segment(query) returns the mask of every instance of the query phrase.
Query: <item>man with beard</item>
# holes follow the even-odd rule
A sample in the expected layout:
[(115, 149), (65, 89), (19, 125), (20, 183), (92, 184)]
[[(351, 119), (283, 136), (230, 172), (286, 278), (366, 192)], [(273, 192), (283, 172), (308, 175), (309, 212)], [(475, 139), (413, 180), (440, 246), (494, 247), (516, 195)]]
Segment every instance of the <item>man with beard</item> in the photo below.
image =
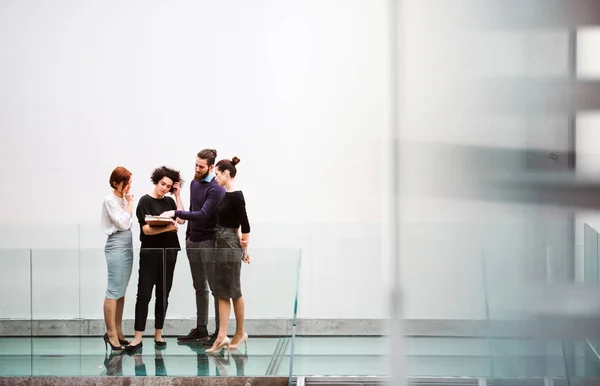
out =
[(217, 206), (225, 195), (225, 188), (218, 185), (213, 172), (217, 151), (213, 149), (204, 149), (197, 154), (194, 179), (190, 185), (190, 211), (184, 211), (179, 210), (166, 212), (160, 215), (188, 220), (188, 226), (186, 232), (186, 250), (189, 262), (196, 295), (197, 325), (185, 336), (178, 337), (179, 342), (201, 341), (205, 345), (212, 345), (218, 333), (219, 322), (218, 307), (218, 299), (214, 297), (216, 330), (213, 334), (209, 335), (207, 327), (209, 306), (209, 292), (207, 278), (207, 273), (209, 255), (212, 250), (214, 234), (217, 221), (216, 216)]

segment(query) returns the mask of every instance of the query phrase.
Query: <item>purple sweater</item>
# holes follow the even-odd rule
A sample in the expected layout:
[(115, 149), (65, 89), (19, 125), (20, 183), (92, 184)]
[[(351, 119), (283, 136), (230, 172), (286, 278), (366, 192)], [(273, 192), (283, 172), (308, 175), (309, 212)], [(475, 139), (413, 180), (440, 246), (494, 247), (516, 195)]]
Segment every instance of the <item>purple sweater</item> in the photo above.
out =
[(225, 195), (225, 188), (218, 185), (214, 176), (210, 182), (204, 181), (192, 180), (190, 187), (190, 211), (175, 211), (175, 216), (188, 221), (186, 233), (186, 237), (195, 242), (209, 240), (214, 237), (214, 231), (217, 223), (216, 212), (217, 206)]

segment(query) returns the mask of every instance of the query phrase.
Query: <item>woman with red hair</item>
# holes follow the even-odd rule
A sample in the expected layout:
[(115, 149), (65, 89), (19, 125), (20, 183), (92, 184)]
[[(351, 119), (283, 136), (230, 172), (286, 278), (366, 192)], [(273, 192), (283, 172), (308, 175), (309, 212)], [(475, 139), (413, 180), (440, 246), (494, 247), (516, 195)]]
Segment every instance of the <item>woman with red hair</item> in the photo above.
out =
[(105, 247), (105, 255), (107, 263), (108, 283), (104, 303), (104, 317), (107, 331), (104, 336), (105, 346), (110, 345), (112, 350), (122, 351), (129, 342), (125, 340), (122, 329), (122, 318), (124, 306), (124, 298), (127, 286), (131, 275), (133, 262), (133, 242), (131, 228), (133, 224), (132, 210), (133, 204), (133, 195), (130, 191), (131, 185), (131, 174), (126, 168), (118, 166), (110, 175), (109, 184), (113, 190), (104, 200), (102, 209), (101, 228), (108, 236)]

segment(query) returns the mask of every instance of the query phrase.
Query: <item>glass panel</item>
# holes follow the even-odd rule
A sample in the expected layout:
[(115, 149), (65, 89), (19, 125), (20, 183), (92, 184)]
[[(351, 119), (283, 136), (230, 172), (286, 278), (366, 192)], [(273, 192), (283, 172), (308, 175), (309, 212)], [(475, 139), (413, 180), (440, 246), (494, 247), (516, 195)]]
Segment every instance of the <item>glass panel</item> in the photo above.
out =
[(31, 358), (32, 344), (31, 289), (30, 267), (31, 263), (31, 251), (27, 249), (1, 249), (0, 254), (0, 310), (0, 376), (32, 376), (32, 363)]
[(289, 370), (288, 374), (289, 378), (289, 383), (291, 386), (293, 377), (297, 375), (294, 370), (294, 366), (296, 362), (296, 349), (297, 335), (296, 337), (297, 328), (299, 296), (300, 284), (300, 278), (302, 257), (299, 250), (298, 261), (296, 271), (295, 295), (294, 300), (294, 306), (292, 320), (291, 345), (291, 349), (289, 363)]
[[(245, 328), (250, 337), (248, 346), (211, 356), (206, 354), (207, 347), (198, 342), (178, 342), (176, 337), (189, 333), (188, 325), (196, 323), (196, 304), (186, 249), (179, 252), (174, 279), (175, 286), (171, 289), (164, 333), (166, 348), (154, 345), (154, 313), (156, 285), (148, 302), (148, 316), (143, 341), (145, 345), (141, 350), (127, 354), (104, 349), (103, 335), (106, 330), (103, 315), (103, 304), (107, 290), (107, 263), (104, 249), (72, 249), (68, 250), (32, 250), (33, 270), (29, 270), (29, 251), (25, 250), (19, 255), (5, 251), (0, 261), (8, 265), (8, 256), (16, 261), (9, 262), (11, 267), (22, 265), (20, 272), (24, 278), (15, 285), (16, 275), (3, 283), (11, 283), (12, 293), (22, 286), (21, 295), (27, 296), (28, 283), (25, 279), (31, 274), (33, 278), (33, 313), (35, 320), (35, 338), (0, 336), (0, 369), (12, 368), (12, 375), (57, 376), (96, 376), (101, 375), (146, 376), (176, 375), (199, 376), (252, 376), (289, 374), (289, 366), (284, 366), (282, 359), (292, 342), (291, 334), (297, 295), (299, 252), (294, 249), (251, 249), (251, 265), (242, 264), (241, 285), (246, 305)], [(153, 271), (160, 274), (166, 263), (163, 249), (145, 250), (134, 249), (131, 276), (126, 290), (123, 328), (126, 338), (131, 340), (133, 335), (140, 266), (141, 261), (160, 268)], [(241, 258), (227, 250), (222, 253), (212, 249), (207, 249), (211, 271), (225, 282), (232, 278), (230, 266)], [(16, 307), (2, 309), (16, 318), (18, 307), (25, 307), (26, 302), (10, 303)], [(232, 312), (228, 334), (231, 339), (235, 330), (235, 320)], [(48, 296), (57, 293), (61, 296)]]
[[(600, 266), (599, 262), (600, 242), (600, 235), (593, 227), (588, 224), (583, 224), (583, 230), (584, 243), (583, 250), (583, 285), (587, 288), (598, 288), (598, 284), (600, 283)], [(598, 353), (600, 353), (600, 339), (596, 338), (587, 338), (585, 343), (587, 350), (584, 351), (587, 358), (592, 358), (592, 360), (598, 357)], [(588, 362), (586, 365), (587, 372), (594, 372), (594, 366), (590, 366)]]
[(294, 376), (324, 375), (339, 376), (384, 376), (388, 374), (386, 359), (388, 352), (388, 337), (345, 337), (337, 336), (305, 337), (295, 337), (294, 348), (295, 352), (292, 356), (292, 345), (286, 346), (286, 355), (283, 359), (279, 375), (285, 375), (292, 358), (294, 361), (293, 366)]
[(477, 45), (473, 51), (473, 60), (479, 60), (479, 68), (486, 76), (506, 76), (555, 77), (567, 75), (568, 55), (568, 34), (566, 30), (505, 30), (503, 31), (488, 31), (478, 34)]
[[(84, 336), (97, 336), (101, 338), (107, 331), (104, 318), (104, 303), (109, 307), (113, 307), (112, 302), (104, 302), (107, 297), (113, 298), (121, 294), (121, 286), (124, 286), (124, 294), (122, 320), (122, 330), (130, 340), (133, 333), (133, 323), (137, 288), (139, 264), (139, 249), (123, 248), (114, 255), (108, 255), (111, 260), (111, 283), (109, 289), (107, 254), (104, 249), (79, 249), (80, 261), (81, 289), (81, 314), (85, 324)], [(116, 300), (114, 306), (116, 307)]]
[[(564, 338), (569, 331), (564, 329), (553, 336), (544, 331), (540, 332), (541, 339), (528, 322), (538, 323), (545, 329), (561, 311), (555, 307), (560, 296), (570, 296), (570, 287), (565, 277), (571, 256), (562, 252), (568, 243), (557, 235), (567, 235), (560, 224), (545, 223), (541, 237), (531, 230), (529, 222), (524, 215), (521, 221), (494, 223), (439, 225), (412, 224), (404, 229), (405, 240), (402, 247), (410, 251), (410, 259), (404, 260), (401, 274), (402, 282), (412, 290), (403, 295), (404, 323), (413, 326), (425, 325), (428, 319), (436, 320), (426, 328), (409, 328), (410, 334), (448, 336), (444, 338), (404, 336), (406, 375), (413, 377), (473, 377), (504, 378), (549, 376), (559, 378), (581, 373), (575, 366), (593, 365), (593, 360), (581, 339), (576, 341)], [(312, 338), (306, 344), (301, 337), (298, 341), (299, 358), (296, 362), (298, 374), (307, 375), (315, 371), (324, 371), (326, 375), (352, 375), (342, 371), (351, 371), (361, 375), (375, 375), (378, 370), (377, 363), (384, 363), (389, 345), (376, 349), (378, 339), (367, 338), (356, 348), (343, 348), (332, 338)], [(578, 245), (573, 252), (579, 277), (584, 275), (583, 263), (589, 268), (589, 251)], [(299, 353), (306, 348), (312, 349), (311, 354), (303, 358)], [(330, 358), (339, 365), (327, 368)], [(318, 357), (320, 348), (326, 350), (322, 357)], [(344, 361), (357, 364), (345, 367)], [(546, 326), (545, 316), (551, 317)], [(418, 245), (425, 240), (427, 245)]]
[[(299, 262), (299, 251), (294, 249), (250, 249), (250, 264), (242, 263), (243, 253), (241, 249), (223, 248), (190, 248), (180, 251), (176, 271), (176, 277), (171, 292), (167, 317), (174, 320), (187, 319), (195, 325), (196, 319), (196, 302), (193, 295), (194, 291), (190, 273), (192, 265), (201, 263), (208, 280), (210, 293), (208, 301), (210, 313), (209, 330), (214, 326), (215, 307), (213, 297), (234, 298), (242, 294), (244, 303), (244, 328), (250, 337), (246, 345), (242, 344), (228, 353), (224, 350), (218, 354), (207, 355), (206, 350), (211, 346), (205, 346), (198, 342), (178, 342), (176, 346), (167, 350), (170, 358), (174, 357), (178, 359), (168, 364), (170, 374), (174, 371), (181, 375), (212, 375), (227, 376), (289, 374), (289, 360), (286, 367), (281, 360), (281, 356), (286, 354), (283, 349), (290, 347), (292, 340), (292, 329), (297, 302), (297, 285)], [(235, 304), (241, 304), (236, 301), (228, 304), (230, 313), (227, 325), (227, 336), (233, 340), (236, 332)], [(178, 295), (178, 307), (174, 309), (172, 301), (175, 291)], [(180, 335), (189, 331), (178, 331)]]
[[(31, 268), (32, 284), (32, 297), (33, 341), (32, 345), (33, 365), (32, 376), (77, 376), (81, 375), (79, 363), (81, 350), (79, 338), (85, 331), (81, 316), (81, 298), (80, 293), (81, 285), (79, 253), (77, 249), (32, 249), (32, 264)], [(72, 336), (75, 343), (71, 346), (61, 346), (54, 340), (54, 336)], [(56, 366), (56, 356), (61, 357), (61, 366)]]
[[(551, 376), (560, 378), (565, 376), (565, 365), (560, 340), (501, 338), (494, 339), (482, 338), (418, 337), (405, 337), (406, 374), (410, 377), (475, 377), (498, 378), (535, 377)], [(297, 337), (295, 369), (296, 375), (357, 376), (387, 376), (388, 337), (340, 337), (324, 336), (322, 337)], [(283, 364), (289, 359), (285, 358)]]

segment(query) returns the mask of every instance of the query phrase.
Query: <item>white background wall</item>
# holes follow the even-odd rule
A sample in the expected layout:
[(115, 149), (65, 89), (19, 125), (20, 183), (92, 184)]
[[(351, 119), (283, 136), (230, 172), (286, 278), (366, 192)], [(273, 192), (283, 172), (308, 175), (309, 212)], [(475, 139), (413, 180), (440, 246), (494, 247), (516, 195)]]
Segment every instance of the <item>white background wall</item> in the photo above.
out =
[[(133, 172), (133, 191), (138, 198), (150, 190), (149, 177), (153, 168), (164, 164), (180, 169), (187, 182), (192, 177), (195, 155), (201, 148), (217, 148), (221, 157), (240, 156), (238, 181), (245, 193), (252, 227), (253, 265), (243, 268), (248, 317), (287, 317), (292, 308), (295, 250), (302, 249), (299, 316), (309, 318), (386, 318), (390, 263), (382, 239), (389, 182), (389, 97), (390, 65), (387, 2), (370, 0), (247, 1), (211, 2), (107, 1), (101, 2), (21, 0), (0, 3), (0, 125), (3, 134), (0, 151), (5, 186), (1, 208), (0, 317), (21, 318), (101, 317), (105, 269), (102, 251), (104, 239), (98, 225), (102, 198), (109, 192), (107, 180), (112, 168), (122, 164)], [(401, 264), (406, 318), (485, 319), (485, 288), (491, 286), (498, 317), (515, 294), (503, 292), (506, 283), (496, 283), (482, 270), (482, 254), (490, 258), (492, 272), (515, 275), (526, 240), (527, 216), (525, 208), (419, 197), (404, 197), (403, 214), (409, 233), (402, 235), (406, 249)], [(451, 52), (434, 17), (426, 31), (411, 23), (424, 9), (414, 8), (406, 19), (411, 44), (405, 46), (411, 60), (403, 79), (411, 96), (404, 139), (515, 147), (533, 146), (527, 136), (527, 122), (510, 118), (465, 125), (465, 117), (427, 110), (427, 92), (435, 88)], [(536, 34), (527, 36), (497, 35), (494, 41), (500, 53), (487, 64), (508, 74), (526, 72), (567, 46)], [(181, 252), (170, 302), (169, 317), (191, 317), (194, 313), (193, 292), (185, 255)], [(443, 173), (443, 159), (414, 164), (415, 155), (406, 149), (402, 172), (405, 184), (422, 183), (432, 171)], [(127, 315), (132, 316), (136, 273), (129, 286)], [(6, 248), (32, 248), (33, 272), (30, 283), (29, 251)], [(546, 39), (540, 55), (529, 54)], [(184, 185), (183, 200), (188, 204), (188, 184)], [(557, 73), (565, 68), (553, 66), (545, 71)]]
[[(182, 198), (186, 204), (196, 153), (203, 148), (217, 148), (220, 157), (240, 156), (238, 181), (246, 196), (252, 226), (253, 265), (245, 267), (248, 280), (264, 289), (248, 298), (248, 316), (290, 316), (293, 308), (292, 298), (281, 287), (292, 287), (295, 277), (293, 259), (296, 248), (303, 248), (300, 312), (306, 317), (385, 317), (385, 288), (378, 283), (383, 273), (380, 249), (381, 207), (381, 150), (387, 128), (388, 64), (384, 1), (235, 1), (215, 3), (210, 1), (48, 2), (28, 0), (2, 2), (0, 12), (0, 112), (2, 177), (12, 187), (4, 192), (1, 247), (52, 248), (50, 252), (33, 252), (33, 314), (39, 317), (65, 317), (77, 312), (77, 277), (85, 277), (81, 314), (100, 317), (104, 285), (103, 237), (98, 226), (102, 199), (109, 192), (108, 177), (114, 166), (123, 165), (133, 172), (133, 191), (138, 198), (150, 190), (151, 169), (164, 164), (180, 169), (187, 181)], [(29, 276), (24, 256), (4, 251), (2, 316), (17, 317), (30, 311), (25, 302)], [(194, 315), (193, 289), (183, 253), (178, 264), (170, 311), (172, 317)], [(98, 248), (81, 259), (82, 276), (76, 272), (77, 253), (55, 249)], [(279, 310), (269, 309), (266, 297), (289, 296)], [(266, 274), (266, 260), (278, 267), (284, 282)], [(68, 293), (67, 299), (57, 299), (62, 290)], [(285, 253), (276, 254), (272, 248), (285, 248)], [(135, 295), (135, 276), (129, 286)]]

